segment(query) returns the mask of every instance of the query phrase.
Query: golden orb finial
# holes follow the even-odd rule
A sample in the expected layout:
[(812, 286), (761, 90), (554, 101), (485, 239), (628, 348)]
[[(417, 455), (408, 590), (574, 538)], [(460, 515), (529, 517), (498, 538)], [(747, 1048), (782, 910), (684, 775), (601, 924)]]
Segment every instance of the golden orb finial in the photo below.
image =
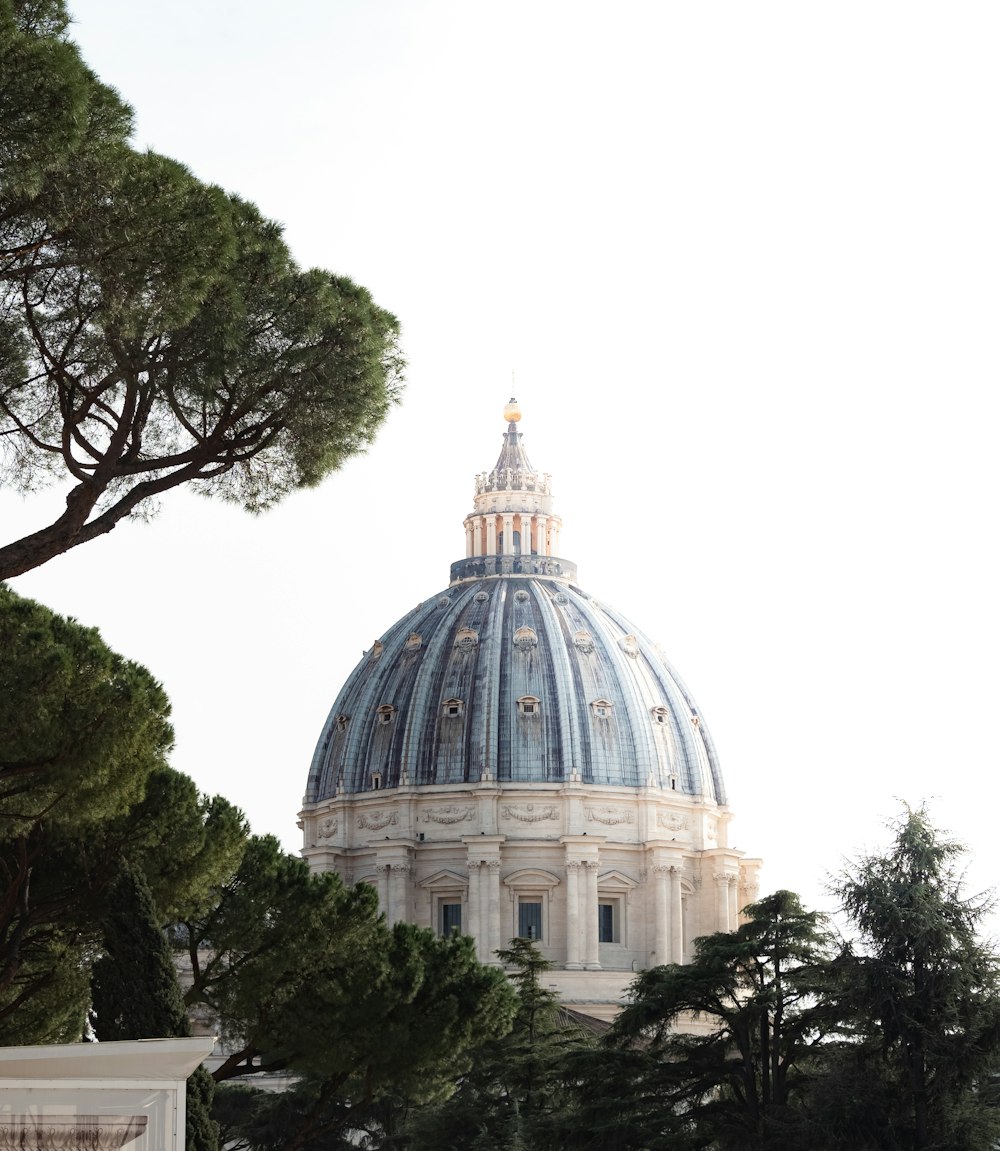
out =
[(504, 409), (504, 419), (509, 422), (517, 423), (521, 418), (521, 410), (515, 398), (512, 397)]

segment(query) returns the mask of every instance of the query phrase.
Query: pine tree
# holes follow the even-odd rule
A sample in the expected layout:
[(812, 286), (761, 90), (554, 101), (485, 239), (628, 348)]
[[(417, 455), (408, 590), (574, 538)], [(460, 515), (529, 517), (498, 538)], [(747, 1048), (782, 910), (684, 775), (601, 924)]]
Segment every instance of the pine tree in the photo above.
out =
[(556, 996), (541, 983), (551, 965), (530, 940), (516, 939), (496, 954), (506, 966), (517, 996), (517, 1009), (510, 1032), (483, 1045), (476, 1053), (473, 1066), (458, 1082), (455, 1092), (446, 1100), (412, 1112), (408, 1132), (412, 1151), (517, 1151), (542, 1147), (546, 1128), (554, 1114), (562, 1108), (565, 1085), (564, 1063), (569, 1053), (590, 1047), (593, 1037), (581, 1027), (568, 1020), (560, 1008)]
[(846, 1149), (887, 1148), (896, 1151), (980, 1151), (1000, 1139), (1000, 1115), (992, 1087), (1000, 1065), (1000, 970), (995, 956), (981, 943), (977, 931), (989, 903), (964, 895), (958, 862), (965, 849), (935, 830), (923, 808), (909, 811), (893, 825), (895, 838), (887, 853), (864, 856), (845, 871), (835, 887), (858, 937), (837, 963), (842, 1013), (851, 1030), (827, 1079), (820, 1084), (827, 1146)]
[[(744, 909), (747, 919), (736, 932), (721, 932), (697, 940), (694, 961), (687, 965), (666, 965), (643, 972), (631, 987), (631, 1001), (617, 1019), (602, 1050), (581, 1064), (576, 1114), (563, 1121), (563, 1147), (591, 1151), (606, 1148), (628, 1149), (706, 1147), (726, 1151), (775, 1151), (809, 1146), (802, 1100), (812, 1073), (819, 1040), (833, 1024), (822, 991), (831, 948), (821, 915), (803, 910), (796, 895), (782, 890)], [(691, 1017), (698, 1023), (698, 1033), (690, 1033)]]
[(0, 475), (30, 491), (57, 475), (70, 484), (63, 513), (37, 531), (0, 547), (0, 579), (16, 576), (102, 534), (171, 487), (193, 483), (201, 491), (258, 511), (299, 487), (314, 485), (369, 443), (398, 395), (402, 367), (397, 320), (347, 277), (296, 265), (276, 223), (264, 218), (253, 204), (198, 180), (178, 161), (130, 147), (131, 110), (91, 74), (66, 36), (68, 17), (64, 0), (0, 0), (0, 449)]

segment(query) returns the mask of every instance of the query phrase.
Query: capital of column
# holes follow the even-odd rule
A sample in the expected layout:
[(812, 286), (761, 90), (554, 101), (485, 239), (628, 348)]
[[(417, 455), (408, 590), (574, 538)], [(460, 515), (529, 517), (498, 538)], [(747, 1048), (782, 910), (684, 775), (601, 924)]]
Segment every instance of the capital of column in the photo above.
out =
[(580, 869), (583, 864), (583, 861), (577, 860), (568, 860), (565, 864), (567, 871), (579, 872)]
[(592, 860), (581, 861), (583, 867), (587, 869), (588, 872), (597, 870), (599, 865), (598, 861)]
[(409, 873), (411, 869), (411, 865), (408, 863), (395, 863), (391, 865), (391, 871), (395, 873)]
[(718, 872), (713, 874), (713, 878), (721, 885), (728, 885), (736, 880), (737, 876), (731, 872)]
[(490, 873), (499, 872), (501, 865), (501, 861), (494, 859), (486, 861), (483, 861)]
[(375, 871), (379, 873), (389, 873), (391, 865), (384, 863), (377, 863), (375, 866)]
[(478, 872), (482, 865), (482, 860), (469, 860), (467, 864), (468, 869), (470, 872)]

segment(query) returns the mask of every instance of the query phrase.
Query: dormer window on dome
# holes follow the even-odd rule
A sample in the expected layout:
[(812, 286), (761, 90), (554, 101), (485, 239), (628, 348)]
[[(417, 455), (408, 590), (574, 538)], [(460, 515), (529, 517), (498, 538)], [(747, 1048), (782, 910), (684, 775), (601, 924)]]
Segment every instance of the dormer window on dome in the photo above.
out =
[(463, 651), (471, 651), (479, 644), (479, 638), (478, 634), (473, 628), (462, 628), (457, 632), (454, 644), (455, 647)]
[(515, 648), (521, 650), (528, 650), (538, 646), (538, 638), (536, 632), (530, 627), (524, 626), (519, 628), (514, 632), (513, 641)]
[(621, 639), (620, 645), (625, 654), (631, 658), (637, 658), (640, 652), (638, 638), (633, 634), (628, 634)]
[(457, 718), (462, 716), (464, 711), (464, 701), (454, 698), (443, 700), (442, 707), (442, 714), (448, 718)]
[(670, 713), (668, 708), (661, 706), (651, 708), (651, 714), (654, 722), (659, 725), (668, 725), (670, 721)]
[(411, 651), (419, 649), (422, 645), (422, 637), (419, 633), (413, 632), (407, 638), (404, 645), (405, 651)]
[(350, 717), (349, 715), (342, 713), (337, 715), (335, 722), (336, 730), (340, 732), (346, 731)]
[(596, 718), (601, 719), (610, 719), (612, 715), (614, 705), (613, 702), (606, 699), (599, 699), (591, 702), (591, 707)]
[(391, 723), (396, 713), (396, 709), (393, 705), (385, 704), (379, 707), (376, 712), (377, 722), (380, 726), (385, 726)]
[(530, 695), (526, 695), (516, 699), (519, 714), (526, 716), (537, 716), (540, 711), (540, 698)]

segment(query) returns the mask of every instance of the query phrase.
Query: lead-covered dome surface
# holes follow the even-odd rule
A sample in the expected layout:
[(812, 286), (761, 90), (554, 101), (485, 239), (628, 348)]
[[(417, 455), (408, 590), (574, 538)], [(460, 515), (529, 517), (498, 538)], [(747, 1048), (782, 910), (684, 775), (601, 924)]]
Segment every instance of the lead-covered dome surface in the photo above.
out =
[(443, 785), (488, 780), (521, 784), (572, 782), (608, 786), (660, 788), (725, 804), (724, 786), (711, 738), (686, 687), (648, 638), (611, 607), (597, 602), (565, 578), (509, 574), (457, 582), (404, 616), (367, 651), (341, 691), (325, 725), (310, 770), (305, 802), (315, 803), (343, 794), (412, 785)]

